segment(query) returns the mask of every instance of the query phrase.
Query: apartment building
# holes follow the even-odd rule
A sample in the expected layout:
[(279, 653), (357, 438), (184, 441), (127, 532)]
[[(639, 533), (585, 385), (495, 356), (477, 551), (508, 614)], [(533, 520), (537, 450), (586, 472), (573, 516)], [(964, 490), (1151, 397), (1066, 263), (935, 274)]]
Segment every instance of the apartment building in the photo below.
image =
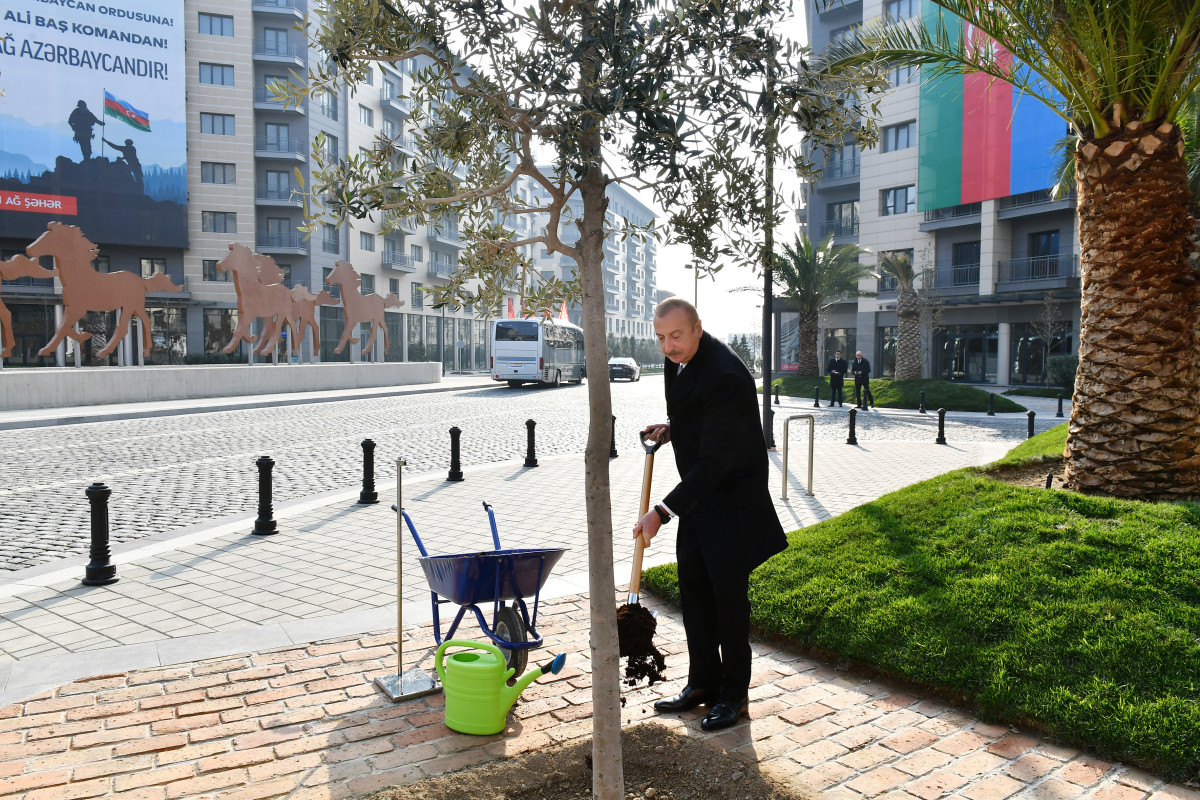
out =
[[(1031, 97), (1020, 97), (1008, 87), (974, 76), (926, 80), (917, 68), (897, 65), (890, 72), (891, 87), (880, 105), (880, 142), (862, 153), (850, 144), (824, 158), (822, 176), (805, 187), (808, 235), (817, 243), (832, 235), (835, 244), (857, 242), (871, 251), (860, 259), (875, 265), (881, 252), (907, 255), (924, 278), (917, 280), (929, 310), (921, 333), (925, 376), (956, 381), (1002, 385), (1046, 383), (1046, 357), (1076, 352), (1079, 317), (1079, 247), (1073, 196), (1056, 202), (1049, 193), (1057, 160), (1051, 146), (1067, 132), (1066, 123)], [(848, 354), (860, 350), (876, 365), (875, 376), (893, 375), (897, 319), (895, 280), (871, 278), (859, 286), (878, 295), (840, 302), (821, 316), (818, 349), (822, 370), (836, 349)], [(865, 21), (904, 26), (933, 8), (921, 0), (859, 0), (830, 3), (807, 0), (806, 21), (810, 44), (816, 52)], [(796, 370), (797, 329), (795, 312), (776, 300), (779, 341), (775, 369)]]
[[(27, 102), (9, 92), (2, 111), (29, 119), (0, 123), (0, 194), (65, 197), (84, 183), (99, 184), (132, 171), (112, 147), (100, 150), (100, 139), (128, 138), (140, 154), (146, 184), (123, 194), (105, 191), (87, 214), (10, 213), (0, 205), (0, 251), (5, 259), (21, 251), (53, 218), (79, 225), (98, 248), (96, 269), (168, 274), (184, 292), (149, 294), (154, 363), (179, 363), (185, 354), (218, 353), (228, 342), (239, 317), (232, 276), (216, 266), (236, 242), (272, 258), (283, 272), (285, 285), (340, 291), (324, 284), (338, 261), (349, 261), (361, 277), (361, 292), (398, 296), (406, 305), (387, 314), (388, 342), (363, 353), (360, 342), (334, 354), (345, 320), (340, 305), (320, 307), (321, 341), (293, 344), (295, 358), (304, 361), (389, 360), (441, 360), (447, 370), (487, 369), (487, 323), (470, 307), (435, 307), (423, 289), (446, 284), (465, 245), (456, 219), (444, 218), (426, 226), (399, 219), (393, 230), (378, 213), (349, 227), (324, 224), (310, 237), (300, 232), (304, 207), (295, 193), (297, 171), (309, 185), (313, 137), (323, 132), (329, 157), (369, 150), (381, 134), (413, 150), (410, 92), (415, 63), (374, 66), (366, 82), (294, 107), (272, 96), (271, 84), (304, 74), (321, 56), (296, 28), (313, 0), (130, 0), (120, 9), (84, 2), (53, 13), (63, 29), (46, 25), (51, 10), (36, 0), (13, 0), (29, 27), (16, 30), (32, 47), (42, 42), (81, 52), (90, 46), (110, 69), (107, 76), (90, 78), (101, 66), (59, 62), (40, 74)], [(70, 363), (70, 352), (38, 356), (63, 311), (55, 280), (23, 277), (3, 284), (3, 300), (13, 312), (18, 341), (9, 366)], [(84, 76), (96, 83), (93, 124), (95, 151), (88, 154), (66, 125)], [(155, 54), (125, 71), (114, 54), (142, 44)], [(5, 59), (6, 76), (18, 84), (20, 59)], [(30, 109), (36, 104), (54, 108), (54, 117), (37, 118)], [(36, 177), (57, 164), (58, 177), (48, 183)], [(54, 139), (53, 148), (43, 147), (38, 134)], [(121, 223), (141, 218), (143, 223), (124, 230)]]

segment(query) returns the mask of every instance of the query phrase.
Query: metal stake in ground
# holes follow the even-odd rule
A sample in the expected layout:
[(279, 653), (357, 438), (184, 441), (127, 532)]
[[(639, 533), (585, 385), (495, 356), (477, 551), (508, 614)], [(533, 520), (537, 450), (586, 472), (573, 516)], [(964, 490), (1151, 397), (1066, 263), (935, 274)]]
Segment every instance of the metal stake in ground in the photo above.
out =
[(536, 422), (530, 419), (525, 422), (527, 429), (527, 452), (524, 463), (524, 467), (537, 467), (538, 463), (535, 453), (535, 430)]
[(397, 669), (395, 674), (376, 677), (374, 681), (392, 702), (410, 699), (437, 691), (441, 686), (434, 677), (417, 668), (405, 671), (403, 667), (403, 612), (402, 589), (403, 584), (402, 553), (404, 516), (402, 512), (402, 469), (407, 464), (404, 460), (396, 459), (396, 495), (397, 501), (393, 508), (396, 512), (396, 571), (397, 613)]
[(1032, 410), (1028, 410), (1027, 438), (1032, 438), (1035, 434), (1035, 412)]
[(461, 430), (455, 426), (449, 430), (451, 441), (451, 461), (447, 481), (463, 481), (464, 478), (460, 463), (460, 442)]
[(1056, 418), (1064, 418), (1063, 408), (1064, 396), (1060, 393), (1057, 398), (1057, 409)]
[(85, 576), (82, 580), (83, 585), (94, 586), (108, 585), (120, 579), (116, 575), (116, 566), (112, 564), (109, 543), (109, 526), (108, 501), (112, 491), (103, 483), (96, 482), (84, 490), (90, 504), (91, 539), (89, 552), (90, 562), (85, 569)]
[(944, 432), (945, 418), (946, 411), (945, 408), (938, 408), (938, 434), (935, 443), (943, 445), (947, 444)]
[(925, 391), (923, 388), (920, 392), (920, 402), (918, 411), (923, 414), (927, 413), (925, 402)]
[(258, 535), (271, 535), (277, 533), (277, 523), (273, 516), (272, 493), (272, 471), (275, 463), (269, 456), (262, 456), (256, 462), (259, 475), (259, 491), (258, 514), (252, 533)]
[(362, 487), (357, 504), (378, 504), (378, 494), (375, 489), (374, 478), (374, 453), (376, 445), (372, 439), (366, 439), (361, 444), (363, 452), (363, 470)]
[(987, 416), (995, 416), (994, 405), (995, 395), (989, 392), (988, 399), (988, 405)]
[(851, 407), (849, 411), (849, 434), (845, 444), (852, 445), (857, 445), (858, 443), (855, 432), (857, 408)]

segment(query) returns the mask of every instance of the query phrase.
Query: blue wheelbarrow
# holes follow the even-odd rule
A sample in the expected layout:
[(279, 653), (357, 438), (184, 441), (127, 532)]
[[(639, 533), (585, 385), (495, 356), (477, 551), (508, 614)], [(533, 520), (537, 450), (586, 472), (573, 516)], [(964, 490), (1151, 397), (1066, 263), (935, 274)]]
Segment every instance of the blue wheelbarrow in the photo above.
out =
[[(399, 510), (422, 556), (418, 560), (430, 586), (435, 638), (439, 646), (443, 642), (439, 609), (442, 604), (453, 603), (460, 607), (444, 638), (452, 639), (466, 612), (473, 612), (483, 632), (504, 653), (506, 665), (520, 675), (526, 668), (529, 649), (542, 646), (543, 638), (536, 629), (540, 592), (553, 568), (567, 549), (501, 549), (493, 508), (486, 502), (482, 503), (489, 517), (494, 550), (465, 554), (429, 556), (407, 511)], [(492, 603), (492, 623), (490, 627), (479, 604)], [(523, 598), (533, 596), (532, 613)]]

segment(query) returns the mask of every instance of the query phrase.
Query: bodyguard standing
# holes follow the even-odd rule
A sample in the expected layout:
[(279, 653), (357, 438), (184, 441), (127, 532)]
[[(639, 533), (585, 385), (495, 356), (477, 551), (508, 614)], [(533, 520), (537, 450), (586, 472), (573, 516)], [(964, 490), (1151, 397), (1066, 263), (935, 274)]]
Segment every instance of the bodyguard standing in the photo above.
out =
[(828, 407), (834, 407), (835, 398), (838, 406), (842, 408), (844, 398), (843, 391), (844, 377), (848, 371), (848, 366), (840, 351), (836, 351), (834, 357), (828, 363), (827, 372), (830, 378), (831, 393)]
[(861, 408), (866, 408), (868, 403), (874, 408), (875, 402), (869, 385), (871, 370), (871, 366), (869, 361), (863, 357), (861, 351), (856, 351), (855, 359), (850, 366), (855, 380), (855, 403)]

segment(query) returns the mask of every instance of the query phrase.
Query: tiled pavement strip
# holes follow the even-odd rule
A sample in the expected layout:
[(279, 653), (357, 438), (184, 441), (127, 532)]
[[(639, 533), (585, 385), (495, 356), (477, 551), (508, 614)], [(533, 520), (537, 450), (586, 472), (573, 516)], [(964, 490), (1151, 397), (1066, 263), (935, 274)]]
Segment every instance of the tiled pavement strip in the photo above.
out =
[[(486, 550), (490, 539), (481, 498), (496, 505), (501, 541), (505, 546), (570, 546), (547, 587), (540, 620), (548, 644), (532, 661), (565, 651), (569, 666), (558, 676), (546, 676), (525, 691), (504, 734), (485, 738), (455, 734), (442, 724), (440, 694), (394, 706), (373, 687), (374, 676), (395, 672), (394, 515), (387, 509), (395, 490), (383, 486), (380, 506), (355, 507), (356, 491), (293, 508), (276, 537), (250, 537), (247, 522), (147, 544), (122, 555), (117, 585), (88, 589), (78, 586), (79, 564), (59, 574), (43, 570), (0, 588), (0, 616), (29, 635), (20, 661), (0, 661), (1, 702), (19, 701), (0, 709), (0, 795), (40, 798), (341, 798), (590, 735), (590, 701), (581, 458), (544, 459), (538, 469), (522, 469), (519, 462), (469, 470), (462, 484), (444, 484), (442, 475), (405, 476), (405, 505), (432, 553)], [(1003, 727), (981, 723), (949, 707), (758, 642), (750, 722), (708, 738), (756, 763), (763, 772), (838, 797), (934, 798), (948, 796), (985, 800), (1009, 797), (1200, 798), (1199, 794)], [(815, 499), (803, 493), (804, 448), (796, 447), (789, 503), (776, 503), (786, 527), (797, 528), (948, 468), (995, 459), (1007, 446), (888, 442), (853, 446), (817, 445)], [(623, 717), (630, 724), (656, 719), (699, 737), (698, 714), (659, 718), (649, 708), (654, 698), (677, 689), (686, 663), (677, 612), (646, 599), (660, 611), (657, 641), (668, 654), (669, 684), (627, 691)], [(433, 670), (428, 589), (405, 539), (405, 666)], [(620, 535), (634, 515), (644, 459), (627, 449), (612, 466), (618, 583), (629, 570), (630, 541)], [(675, 476), (666, 450), (656, 460), (656, 493)], [(672, 560), (668, 541), (649, 552), (647, 564)], [(555, 530), (543, 530), (538, 519), (555, 518)], [(0, 638), (7, 650), (12, 630), (3, 628)], [(462, 634), (478, 636), (468, 621)], [(771, 491), (778, 497), (777, 465)]]

